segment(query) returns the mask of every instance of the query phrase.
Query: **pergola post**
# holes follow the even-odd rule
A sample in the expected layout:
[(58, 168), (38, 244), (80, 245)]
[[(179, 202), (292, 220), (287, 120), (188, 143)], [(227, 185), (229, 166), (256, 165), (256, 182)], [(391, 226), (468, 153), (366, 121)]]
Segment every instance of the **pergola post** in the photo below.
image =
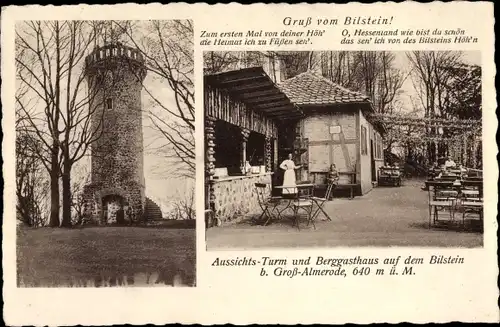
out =
[(216, 118), (209, 116), (205, 116), (205, 127), (206, 149), (206, 168), (205, 174), (208, 181), (208, 188), (207, 190), (208, 194), (206, 195), (208, 199), (209, 208), (213, 211), (215, 210), (215, 205), (214, 182), (213, 177), (215, 174), (215, 161), (216, 161), (214, 156), (215, 152), (215, 124)]
[(467, 138), (468, 136), (465, 132), (463, 135), (463, 150), (464, 148), (463, 155), (464, 153), (463, 160), (463, 165), (466, 166), (468, 165), (468, 155), (467, 151), (468, 145)]
[(275, 137), (273, 141), (274, 143), (274, 164), (273, 171), (277, 171), (279, 162), (278, 153), (278, 139), (276, 138)]
[(272, 169), (272, 143), (271, 145), (272, 140), (271, 137), (266, 135), (265, 138), (264, 153), (264, 157), (266, 169), (266, 172), (270, 172)]
[(478, 142), (476, 134), (473, 134), (472, 137), (472, 157), (471, 164), (473, 168), (477, 168), (477, 150)]
[(439, 151), (438, 147), (439, 145), (438, 141), (434, 140), (434, 157), (435, 161), (437, 161), (439, 157)]
[(247, 150), (247, 144), (250, 133), (250, 131), (249, 130), (245, 128), (241, 128), (240, 132), (241, 134), (241, 140), (242, 144), (240, 157), (241, 159), (241, 170), (242, 174), (246, 174), (246, 166), (247, 158), (246, 154)]

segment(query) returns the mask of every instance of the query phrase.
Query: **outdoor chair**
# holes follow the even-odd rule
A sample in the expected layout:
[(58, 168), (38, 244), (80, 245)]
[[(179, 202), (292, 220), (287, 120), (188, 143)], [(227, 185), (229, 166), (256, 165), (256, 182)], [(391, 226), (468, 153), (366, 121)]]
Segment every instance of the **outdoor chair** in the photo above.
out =
[(458, 179), (459, 177), (455, 175), (447, 175), (443, 174), (439, 179), (439, 180), (450, 181), (454, 181)]
[(461, 187), (461, 196), (462, 200), (467, 201), (482, 201), (483, 193), (483, 183), (481, 179), (481, 181), (475, 180), (465, 180), (461, 182), (462, 189)]
[(428, 201), (429, 209), (429, 229), (432, 223), (436, 224), (435, 223), (439, 221), (439, 213), (447, 210), (449, 214), (450, 219), (453, 220), (454, 218), (454, 211), (456, 203), (458, 196), (458, 191), (454, 190), (452, 187), (435, 184), (433, 185), (431, 184), (428, 191), (429, 197)]
[(334, 188), (335, 188), (335, 183), (330, 182), (327, 187), (324, 197), (316, 197), (314, 196), (311, 198), (317, 205), (318, 206), (316, 210), (313, 214), (311, 218), (311, 221), (314, 225), (314, 220), (320, 213), (320, 212), (324, 214), (327, 219), (331, 221), (331, 219), (328, 214), (324, 211), (323, 207), (326, 202), (329, 201), (330, 198)]
[[(281, 198), (269, 195), (271, 194), (269, 188), (269, 184), (263, 183), (255, 183), (256, 190), (257, 194), (258, 203), (262, 211), (262, 212), (257, 221), (265, 220), (264, 225), (267, 225), (273, 217), (273, 213), (278, 205)], [(278, 214), (279, 217), (279, 211)]]
[(215, 215), (212, 209), (205, 209), (205, 228), (214, 227), (217, 223), (215, 219)]
[(465, 219), (468, 214), (476, 214), (482, 222), (484, 209), (483, 204), (483, 185), (482, 181), (463, 181), (462, 184), (463, 189), (461, 191), (461, 202), (460, 206), (462, 211), (462, 224), (465, 228)]
[(308, 214), (307, 224), (312, 223), (315, 230), (315, 225), (311, 218), (312, 218), (313, 202), (312, 198), (314, 193), (314, 187), (305, 189), (301, 189), (297, 194), (297, 198), (292, 205), (294, 213), (293, 219), (293, 223), (300, 231), (299, 220), (299, 215), (298, 215), (300, 208)]
[(465, 228), (465, 219), (467, 214), (473, 213), (478, 215), (480, 221), (484, 220), (483, 219), (483, 214), (484, 210), (482, 201), (462, 201), (461, 205), (462, 213), (462, 224)]
[(483, 178), (482, 177), (472, 176), (467, 176), (463, 179), (466, 181), (471, 181), (482, 182), (483, 180)]

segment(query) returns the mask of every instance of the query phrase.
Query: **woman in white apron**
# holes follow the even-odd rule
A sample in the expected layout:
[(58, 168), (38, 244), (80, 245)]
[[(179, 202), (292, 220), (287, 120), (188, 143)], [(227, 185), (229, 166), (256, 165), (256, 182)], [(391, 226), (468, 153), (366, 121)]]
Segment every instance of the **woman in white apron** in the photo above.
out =
[(292, 153), (288, 154), (288, 158), (281, 163), (280, 168), (284, 170), (283, 188), (282, 193), (284, 196), (289, 195), (295, 195), (298, 191), (296, 187), (296, 180), (295, 169), (300, 169), (302, 166), (296, 166), (292, 159)]

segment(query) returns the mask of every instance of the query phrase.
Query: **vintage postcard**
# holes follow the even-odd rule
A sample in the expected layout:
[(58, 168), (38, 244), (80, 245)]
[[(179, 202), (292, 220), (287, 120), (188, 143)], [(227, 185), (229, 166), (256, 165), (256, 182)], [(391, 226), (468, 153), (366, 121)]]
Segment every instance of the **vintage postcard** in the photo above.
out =
[(358, 4), (189, 4), (37, 6), (13, 6), (2, 9), (2, 81), (4, 186), (3, 241), (4, 318), (7, 325), (88, 325), (194, 323), (205, 324), (390, 323), (499, 322), (497, 246), (497, 160), (493, 4), (485, 2)]

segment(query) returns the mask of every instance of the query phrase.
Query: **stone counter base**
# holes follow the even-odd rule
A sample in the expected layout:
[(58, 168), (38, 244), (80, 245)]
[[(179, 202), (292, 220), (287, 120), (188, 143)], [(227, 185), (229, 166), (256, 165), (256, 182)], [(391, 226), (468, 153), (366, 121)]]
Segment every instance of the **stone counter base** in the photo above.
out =
[[(261, 210), (258, 201), (255, 183), (271, 183), (271, 175), (263, 175), (248, 177), (243, 177), (240, 179), (236, 179), (217, 181), (214, 184), (215, 206), (215, 216), (224, 224), (234, 220), (245, 215), (254, 214), (260, 214)], [(269, 195), (271, 190), (269, 185)]]

